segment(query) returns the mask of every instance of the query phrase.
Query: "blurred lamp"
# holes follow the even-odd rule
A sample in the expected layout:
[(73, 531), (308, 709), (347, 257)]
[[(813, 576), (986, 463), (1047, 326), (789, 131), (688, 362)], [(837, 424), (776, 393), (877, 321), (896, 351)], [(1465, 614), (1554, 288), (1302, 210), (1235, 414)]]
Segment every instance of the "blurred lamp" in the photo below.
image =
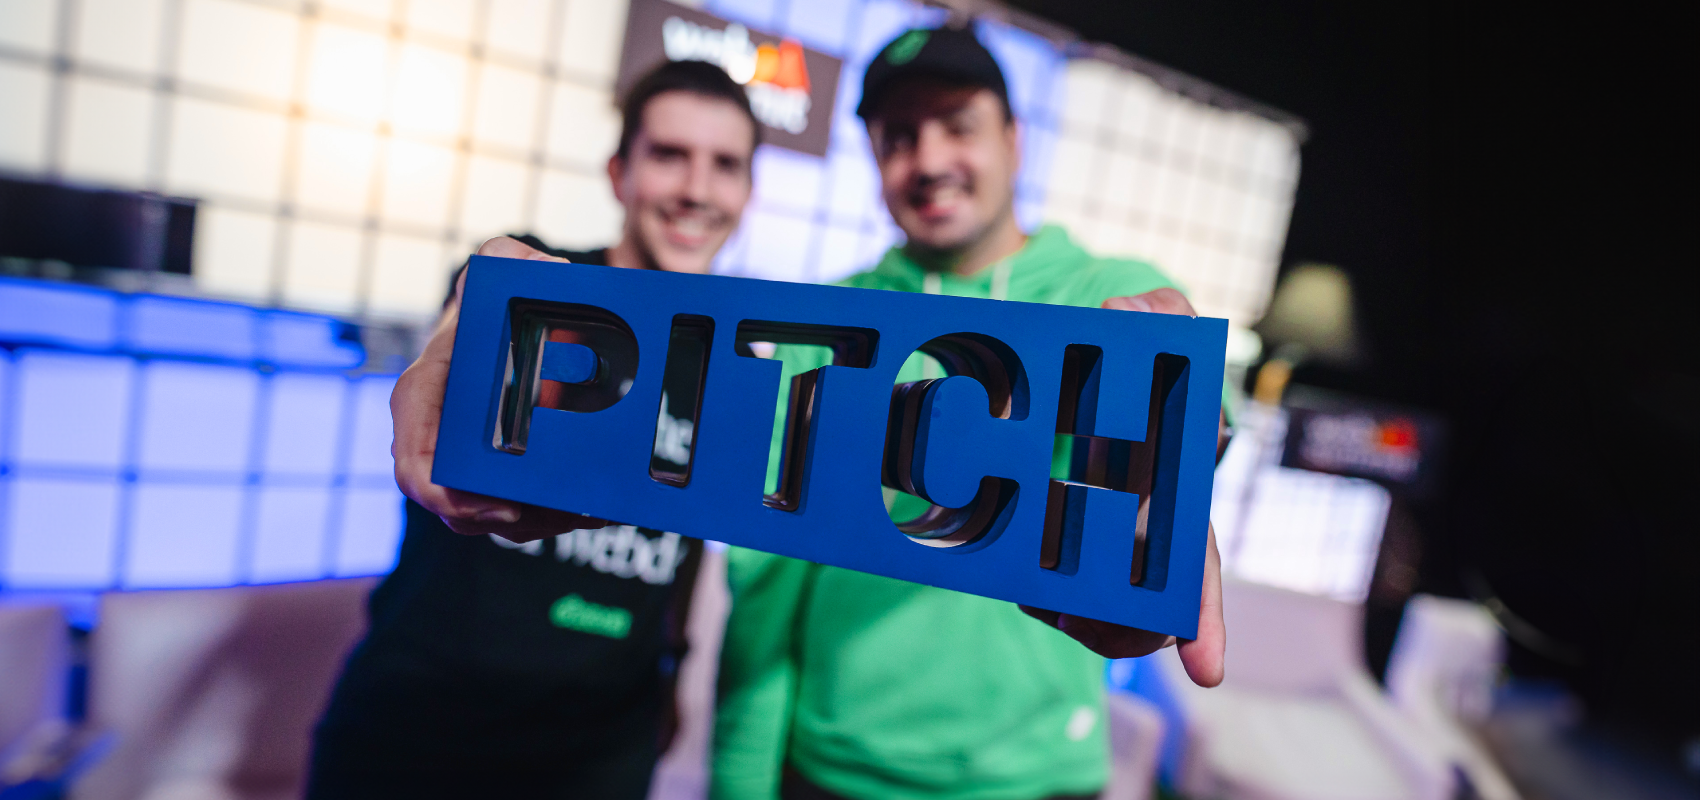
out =
[(1346, 367), (1357, 365), (1362, 356), (1355, 320), (1352, 289), (1349, 277), (1337, 266), (1318, 264), (1303, 264), (1294, 268), (1280, 282), (1267, 313), (1253, 328), (1270, 346), (1274, 356), (1260, 370), (1254, 395), (1260, 402), (1277, 404), (1294, 365), (1306, 360)]
[(1253, 327), (1259, 334), (1274, 345), (1278, 356), (1286, 356), (1288, 361), (1313, 360), (1344, 366), (1355, 364), (1361, 356), (1356, 328), (1350, 279), (1340, 268), (1331, 265), (1305, 264), (1292, 269), (1280, 282), (1267, 314)]

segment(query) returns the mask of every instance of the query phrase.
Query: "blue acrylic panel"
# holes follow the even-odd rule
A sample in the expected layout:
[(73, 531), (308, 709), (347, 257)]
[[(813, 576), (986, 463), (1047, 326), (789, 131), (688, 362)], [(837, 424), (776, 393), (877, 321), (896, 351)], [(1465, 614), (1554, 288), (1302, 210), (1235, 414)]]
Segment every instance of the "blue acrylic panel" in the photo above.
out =
[(7, 509), (5, 551), (0, 560), (7, 572), (0, 580), (9, 589), (103, 589), (112, 585), (117, 541), (116, 531), (119, 487), (115, 481), (87, 481), (20, 478), (13, 479)]
[(12, 429), (17, 438), (11, 452), (16, 464), (28, 466), (54, 466), (117, 470), (121, 465), (129, 422), (136, 362), (126, 357), (89, 355), (79, 353), (26, 350), (18, 353), (16, 365), (17, 400)]
[[(1189, 638), (1196, 635), (1227, 330), (1224, 320), (475, 257), (468, 277), (445, 400), (433, 479), (441, 485), (711, 539), (837, 566), (1112, 621)], [(691, 465), (682, 475), (652, 473), (652, 453), (668, 349), (677, 336), (695, 336), (703, 356)], [(594, 383), (577, 387), (540, 380), (537, 350), (559, 330), (596, 351), (605, 366)], [(782, 364), (750, 354), (753, 341), (829, 346), (835, 363), (792, 378), (786, 407), (780, 408)], [(882, 483), (934, 502), (931, 511), (898, 527), (887, 514)], [(949, 377), (894, 386), (900, 365), (918, 350), (944, 363)], [(1080, 467), (1064, 482), (1050, 479), (1056, 436), (1073, 436)], [(785, 439), (776, 492), (763, 494), (778, 407)], [(1137, 512), (1142, 495), (1150, 500), (1144, 523)]]
[(168, 361), (145, 361), (141, 371), (142, 391), (138, 468), (144, 471), (183, 470), (240, 473), (246, 470), (254, 430), (253, 421), (260, 375), (250, 368)]
[(266, 487), (259, 492), (258, 509), (251, 547), (251, 565), (247, 578), (251, 582), (264, 583), (318, 579), (325, 576), (324, 534), (328, 523), (331, 490), (323, 487)]
[(340, 375), (301, 373), (276, 373), (268, 379), (269, 396), (262, 465), (266, 473), (329, 476), (335, 468), (336, 451), (345, 393), (349, 382)]
[(353, 489), (346, 492), (343, 501), (340, 529), (335, 556), (335, 576), (346, 577), (388, 573), (394, 566), (403, 529), (403, 496), (392, 486), (387, 488)]
[(262, 320), (261, 355), (263, 359), (280, 365), (306, 367), (357, 368), (364, 360), (364, 350), (357, 338), (357, 328), (332, 318), (288, 312), (266, 312)]
[(140, 482), (135, 488), (121, 584), (126, 588), (161, 588), (226, 586), (240, 583), (237, 560), (243, 489), (238, 485), (193, 485)]
[(348, 469), (349, 474), (381, 477), (388, 481), (393, 479), (394, 463), (390, 449), (393, 438), (393, 424), (388, 403), (396, 380), (393, 376), (370, 376), (361, 380), (356, 388), (352, 437)]
[(241, 361), (250, 361), (256, 358), (256, 329), (260, 314), (251, 308), (232, 304), (156, 296), (138, 296), (131, 301), (123, 344), (127, 349), (144, 353)]
[(37, 344), (86, 349), (107, 349), (114, 346), (117, 337), (118, 295), (109, 291), (67, 284), (0, 278), (0, 342)]

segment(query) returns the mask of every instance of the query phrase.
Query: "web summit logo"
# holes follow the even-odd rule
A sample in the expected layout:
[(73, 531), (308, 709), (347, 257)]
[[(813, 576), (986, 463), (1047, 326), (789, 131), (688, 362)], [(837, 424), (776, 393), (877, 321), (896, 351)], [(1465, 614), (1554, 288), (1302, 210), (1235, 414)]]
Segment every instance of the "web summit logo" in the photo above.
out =
[(670, 61), (701, 60), (719, 65), (737, 82), (745, 86), (755, 115), (763, 124), (798, 135), (807, 129), (811, 101), (809, 95), (810, 85), (802, 45), (794, 39), (784, 38), (777, 47), (771, 44), (756, 45), (749, 38), (748, 30), (740, 23), (732, 23), (722, 30), (716, 30), (673, 16), (665, 20), (662, 27), (664, 53)]

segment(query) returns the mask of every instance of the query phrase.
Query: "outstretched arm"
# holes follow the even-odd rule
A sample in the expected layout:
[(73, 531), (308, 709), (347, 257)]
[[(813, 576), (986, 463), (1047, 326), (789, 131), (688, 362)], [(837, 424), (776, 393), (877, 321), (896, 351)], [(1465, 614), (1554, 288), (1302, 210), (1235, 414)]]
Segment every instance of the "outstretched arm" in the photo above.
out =
[[(468, 535), (495, 534), (519, 543), (542, 538), (575, 529), (604, 527), (606, 521), (438, 486), (430, 481), (441, 413), (459, 315), (461, 292), (466, 278), (463, 272), (452, 297), (420, 357), (399, 377), (390, 401), (394, 430), (392, 448), (397, 484), (404, 494), (441, 518), (455, 532)], [(478, 250), (477, 255), (564, 262), (507, 237), (488, 239)]]

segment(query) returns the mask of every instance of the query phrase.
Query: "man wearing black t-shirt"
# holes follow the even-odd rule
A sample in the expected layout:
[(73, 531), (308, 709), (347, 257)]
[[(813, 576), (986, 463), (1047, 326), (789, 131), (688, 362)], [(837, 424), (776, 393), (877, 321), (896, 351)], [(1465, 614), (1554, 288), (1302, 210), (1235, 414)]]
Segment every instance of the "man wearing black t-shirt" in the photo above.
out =
[[(682, 536), (530, 507), (439, 517), (410, 498), (398, 567), (371, 595), (369, 634), (351, 656), (316, 733), (308, 797), (316, 799), (386, 797), (641, 798), (673, 727), (673, 674), (685, 650), (682, 629), (702, 543)], [(556, 251), (530, 235), (488, 242), (480, 252), (558, 258), (617, 267), (702, 273), (736, 226), (751, 192), (751, 160), (760, 133), (742, 89), (717, 67), (701, 62), (676, 62), (661, 65), (632, 88), (625, 101), (619, 148), (608, 164), (609, 177), (626, 216), (620, 241), (608, 249), (586, 252)], [(663, 407), (654, 456), (657, 468), (688, 463), (692, 423), (669, 415)], [(404, 492), (437, 508), (477, 507), (480, 497), (431, 485), (402, 485)], [(458, 277), (439, 325), (453, 325), (458, 312)], [(667, 386), (664, 395), (691, 400), (696, 388)]]

